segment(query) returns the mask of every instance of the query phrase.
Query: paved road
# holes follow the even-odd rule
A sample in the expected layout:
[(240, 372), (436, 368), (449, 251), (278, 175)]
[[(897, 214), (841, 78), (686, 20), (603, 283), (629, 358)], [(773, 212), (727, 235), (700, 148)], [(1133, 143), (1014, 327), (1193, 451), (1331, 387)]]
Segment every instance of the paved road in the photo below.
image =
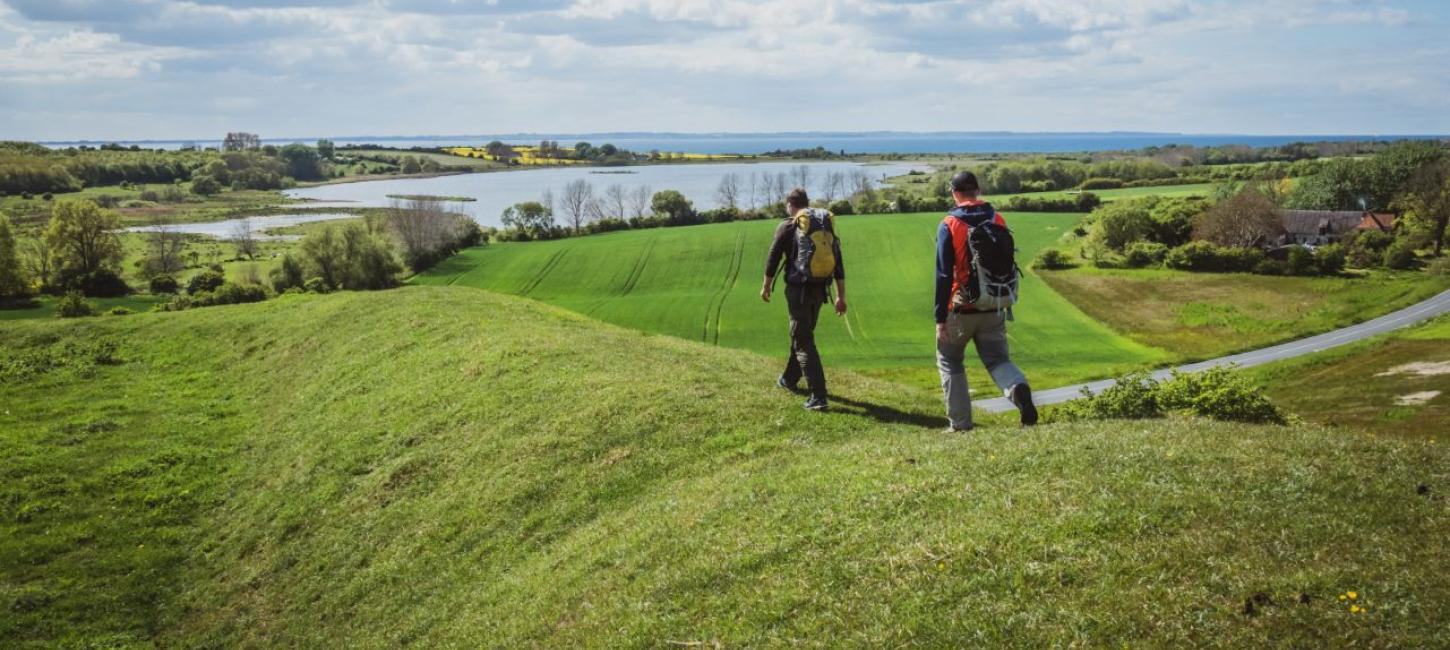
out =
[[(1311, 354), (1378, 335), (1411, 325), (1450, 311), (1450, 291), (1445, 291), (1435, 297), (1375, 319), (1315, 336), (1262, 349), (1156, 371), (1151, 374), (1156, 379), (1165, 379), (1173, 371), (1194, 372), (1228, 364), (1249, 367)], [(1109, 379), (1034, 392), (1034, 402), (1039, 405), (1060, 403), (1080, 397), (1083, 386), (1095, 394), (1112, 385), (1115, 380)], [(1010, 411), (1013, 407), (1004, 397), (974, 402), (974, 407), (992, 413)]]

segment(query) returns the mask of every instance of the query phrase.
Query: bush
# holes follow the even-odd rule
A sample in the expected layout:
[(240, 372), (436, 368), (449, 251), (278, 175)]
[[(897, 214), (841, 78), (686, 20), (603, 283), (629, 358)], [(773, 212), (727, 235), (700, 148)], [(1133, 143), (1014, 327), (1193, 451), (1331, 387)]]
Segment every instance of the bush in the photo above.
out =
[(324, 294), (331, 292), (331, 287), (321, 277), (314, 277), (307, 280), (303, 285), (304, 292)]
[(118, 297), (128, 295), (132, 292), (131, 288), (114, 270), (102, 268), (90, 273), (83, 273), (73, 269), (63, 269), (56, 274), (56, 287), (64, 291), (79, 291), (87, 296), (96, 297)]
[(1257, 264), (1252, 272), (1259, 275), (1286, 275), (1288, 272), (1288, 267), (1286, 263), (1282, 261), (1273, 259), (1265, 259)]
[(1265, 398), (1260, 389), (1230, 367), (1218, 367), (1197, 373), (1183, 373), (1175, 371), (1168, 380), (1161, 382), (1154, 380), (1146, 372), (1135, 373), (1117, 380), (1114, 385), (1093, 396), (1084, 388), (1084, 398), (1061, 407), (1053, 416), (1068, 420), (1101, 419), (1144, 419), (1162, 417), (1166, 412), (1179, 411), (1213, 419), (1238, 422), (1284, 424), (1288, 419), (1281, 410)]
[(93, 316), (97, 315), (97, 310), (93, 304), (85, 300), (84, 294), (79, 291), (69, 291), (58, 301), (55, 313), (58, 318), (73, 318)]
[(140, 193), (138, 198), (143, 201), (156, 202), (160, 202), (160, 197), (156, 191), (152, 190), (145, 190)]
[(107, 311), (105, 315), (112, 316), (121, 316), (134, 314), (134, 311), (124, 306), (116, 306)]
[(1401, 241), (1396, 241), (1385, 250), (1383, 254), (1383, 264), (1386, 268), (1401, 270), (1413, 268), (1415, 260), (1415, 254), (1411, 246), (1405, 242)]
[(1200, 272), (1252, 272), (1265, 259), (1263, 251), (1253, 248), (1235, 248), (1221, 247), (1206, 241), (1194, 241), (1168, 251), (1164, 258), (1164, 262), (1169, 268)]
[(1301, 246), (1296, 246), (1289, 249), (1287, 257), (1286, 269), (1289, 275), (1303, 276), (1316, 275), (1318, 271), (1313, 251)]
[(1436, 259), (1427, 266), (1427, 273), (1438, 276), (1450, 276), (1450, 257), (1441, 257)]
[(51, 192), (45, 192), (42, 196), (43, 201), (52, 201), (54, 198), (54, 194)]
[(1222, 271), (1223, 261), (1217, 246), (1205, 241), (1193, 241), (1168, 251), (1165, 256), (1164, 261), (1169, 268), (1192, 271)]
[(1326, 275), (1338, 275), (1345, 269), (1347, 257), (1344, 247), (1338, 244), (1330, 244), (1319, 247), (1315, 252), (1315, 261), (1320, 273)]
[(218, 180), (208, 175), (198, 175), (193, 178), (191, 189), (192, 193), (203, 196), (211, 196), (222, 192), (222, 185)]
[(1159, 384), (1158, 404), (1165, 410), (1185, 410), (1193, 414), (1218, 420), (1252, 423), (1286, 424), (1287, 420), (1283, 412), (1263, 396), (1260, 389), (1229, 367), (1221, 366), (1197, 373), (1182, 373), (1175, 371), (1169, 380)]
[(178, 296), (164, 306), (164, 311), (179, 311), (188, 309), (224, 305), (252, 303), (265, 301), (270, 296), (265, 288), (259, 285), (232, 283), (228, 282), (218, 286), (214, 291), (206, 291), (184, 296)]
[(1066, 420), (1113, 419), (1145, 419), (1161, 417), (1163, 413), (1157, 399), (1158, 382), (1145, 372), (1138, 372), (1118, 379), (1113, 385), (1094, 395), (1084, 387), (1082, 391), (1083, 398), (1066, 404), (1056, 414)]
[(149, 289), (152, 294), (174, 294), (178, 292), (179, 288), (179, 284), (175, 277), (165, 274), (161, 274), (151, 278), (149, 282)]
[(854, 214), (854, 208), (848, 200), (842, 199), (831, 202), (827, 209), (835, 215), (850, 215)]
[(1038, 254), (1031, 265), (1033, 269), (1042, 270), (1058, 270), (1071, 268), (1071, 264), (1067, 256), (1060, 250), (1053, 248), (1044, 248)]
[(1155, 242), (1134, 242), (1128, 246), (1124, 259), (1126, 266), (1133, 268), (1140, 268), (1161, 263), (1168, 251), (1168, 247), (1163, 244)]
[(213, 269), (208, 269), (192, 277), (187, 284), (187, 293), (193, 295), (214, 290), (220, 287), (225, 281), (224, 274)]

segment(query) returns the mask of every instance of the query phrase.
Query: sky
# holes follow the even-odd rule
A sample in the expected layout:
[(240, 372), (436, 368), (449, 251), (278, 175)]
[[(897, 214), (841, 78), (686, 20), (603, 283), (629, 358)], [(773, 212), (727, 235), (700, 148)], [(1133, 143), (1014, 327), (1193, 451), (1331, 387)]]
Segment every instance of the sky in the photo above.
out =
[(211, 139), (241, 129), (271, 137), (515, 133), (853, 131), (1146, 131), (1251, 134), (1450, 134), (1450, 3), (1437, 0), (960, 0), (0, 0), (0, 140)]

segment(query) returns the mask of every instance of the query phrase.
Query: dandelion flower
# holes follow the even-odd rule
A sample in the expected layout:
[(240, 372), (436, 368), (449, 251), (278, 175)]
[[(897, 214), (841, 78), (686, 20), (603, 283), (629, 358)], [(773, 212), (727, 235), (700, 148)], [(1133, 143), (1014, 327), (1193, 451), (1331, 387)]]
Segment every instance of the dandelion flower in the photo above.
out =
[(1338, 597), (1339, 602), (1340, 601), (1345, 601), (1348, 597), (1344, 594), (1340, 594)]
[(1348, 591), (1347, 595), (1350, 600), (1356, 600), (1357, 598), (1357, 592), (1353, 591)]
[(1361, 611), (1360, 607), (1356, 605), (1352, 605), (1350, 608), (1351, 613), (1358, 613)]

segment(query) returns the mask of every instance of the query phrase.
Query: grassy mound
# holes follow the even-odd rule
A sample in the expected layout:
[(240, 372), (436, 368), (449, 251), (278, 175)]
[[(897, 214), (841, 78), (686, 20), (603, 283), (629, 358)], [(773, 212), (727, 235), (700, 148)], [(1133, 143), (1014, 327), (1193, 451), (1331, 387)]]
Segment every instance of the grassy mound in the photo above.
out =
[(616, 646), (719, 641), (728, 645), (1331, 645), (1428, 646), (1449, 644), (1450, 574), (1446, 569), (1450, 457), (1443, 445), (1376, 440), (1318, 427), (1253, 427), (1186, 421), (984, 428), (966, 437), (940, 434), (937, 403), (884, 382), (842, 372), (833, 374), (837, 411), (812, 415), (772, 385), (776, 360), (600, 324), (568, 312), (469, 289), (415, 287), (392, 292), (285, 298), (263, 304), (85, 321), (7, 324), (0, 348), (0, 637), (21, 645), (64, 643), (309, 646)]
[[(508, 243), (466, 250), (414, 280), (420, 284), (455, 284), (530, 297), (618, 325), (772, 355), (786, 352), (785, 308), (780, 293), (767, 305), (758, 296), (765, 259), (776, 222), (756, 221), (679, 228), (630, 231), (548, 242)], [(934, 238), (941, 214), (843, 216), (838, 219), (851, 308), (846, 319), (823, 314), (817, 334), (828, 366), (847, 367), (922, 387), (937, 387), (932, 311), (934, 284)], [(1093, 320), (1028, 272), (1022, 284), (1022, 302), (1009, 329), (1014, 358), (1038, 387), (1107, 376), (1168, 360), (1168, 353), (1137, 344)], [(1014, 213), (1006, 215), (1015, 235), (1024, 266), (1040, 249), (1059, 239), (1082, 215)], [(996, 395), (984, 373), (973, 374), (974, 386)]]

